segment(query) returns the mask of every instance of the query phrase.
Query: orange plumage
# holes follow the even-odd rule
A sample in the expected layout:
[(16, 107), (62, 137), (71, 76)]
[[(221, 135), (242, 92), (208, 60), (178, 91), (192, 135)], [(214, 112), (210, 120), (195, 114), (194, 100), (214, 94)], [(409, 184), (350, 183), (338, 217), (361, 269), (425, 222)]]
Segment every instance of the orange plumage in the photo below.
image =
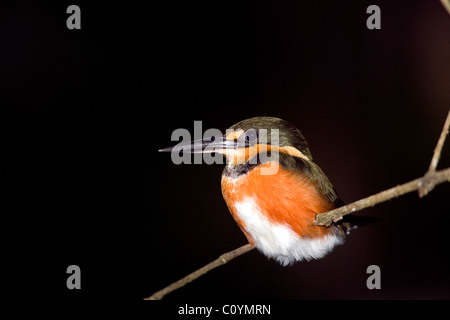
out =
[(271, 222), (279, 224), (286, 224), (301, 237), (312, 238), (321, 237), (330, 232), (329, 228), (314, 225), (315, 214), (328, 211), (334, 208), (334, 204), (327, 199), (317, 190), (315, 186), (304, 177), (297, 173), (280, 168), (276, 174), (272, 175), (261, 175), (261, 169), (270, 165), (266, 164), (260, 166), (249, 172), (246, 176), (236, 179), (229, 178), (225, 176), (222, 177), (222, 190), (223, 196), (233, 217), (244, 232), (250, 242), (254, 242), (247, 232), (245, 224), (239, 216), (236, 210), (235, 203), (240, 202), (247, 197), (253, 198), (257, 203), (259, 207), (263, 209), (261, 213), (265, 215)]

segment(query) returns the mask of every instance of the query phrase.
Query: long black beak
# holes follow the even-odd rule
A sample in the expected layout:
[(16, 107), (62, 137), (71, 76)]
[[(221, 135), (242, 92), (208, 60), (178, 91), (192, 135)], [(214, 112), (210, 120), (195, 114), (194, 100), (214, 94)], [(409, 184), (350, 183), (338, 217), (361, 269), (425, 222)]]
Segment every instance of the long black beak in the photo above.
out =
[(222, 136), (213, 136), (208, 138), (195, 140), (192, 141), (182, 142), (174, 146), (158, 150), (160, 152), (178, 152), (182, 151), (188, 153), (210, 153), (217, 152), (224, 153), (228, 150), (245, 147), (245, 143), (243, 143), (233, 140), (227, 140)]

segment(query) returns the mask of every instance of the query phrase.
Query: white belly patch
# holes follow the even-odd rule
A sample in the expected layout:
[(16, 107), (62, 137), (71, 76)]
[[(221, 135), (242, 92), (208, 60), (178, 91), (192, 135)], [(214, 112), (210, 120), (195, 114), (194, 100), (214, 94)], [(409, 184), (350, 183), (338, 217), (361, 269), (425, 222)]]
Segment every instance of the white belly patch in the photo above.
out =
[(261, 211), (253, 198), (248, 197), (239, 202), (234, 204), (240, 219), (245, 223), (245, 230), (251, 237), (254, 241), (257, 248), (265, 255), (278, 261), (281, 265), (285, 266), (293, 263), (296, 261), (316, 259), (321, 258), (331, 251), (337, 245), (343, 243), (343, 238), (333, 233), (329, 234), (326, 238), (303, 238), (293, 231), (288, 224), (280, 224), (271, 222)]

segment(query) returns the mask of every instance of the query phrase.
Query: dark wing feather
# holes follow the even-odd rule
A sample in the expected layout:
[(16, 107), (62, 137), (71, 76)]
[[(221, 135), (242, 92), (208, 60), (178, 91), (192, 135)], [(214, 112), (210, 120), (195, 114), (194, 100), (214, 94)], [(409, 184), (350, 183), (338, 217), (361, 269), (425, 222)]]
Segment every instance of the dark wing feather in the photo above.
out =
[(311, 181), (322, 194), (329, 200), (333, 203), (336, 208), (343, 205), (342, 201), (337, 194), (333, 186), (327, 177), (318, 165), (311, 161), (306, 160), (302, 158), (289, 155), (288, 154), (280, 153), (279, 156), (279, 162), (282, 167), (286, 170), (295, 172), (300, 173)]
[[(332, 184), (318, 165), (313, 162), (301, 158), (281, 153), (279, 153), (280, 158), (279, 163), (286, 170), (296, 172), (300, 172), (311, 181), (322, 194), (333, 204), (335, 208), (343, 206), (344, 202), (341, 200)], [(348, 217), (346, 217), (334, 224), (336, 228), (335, 230), (343, 235), (347, 234), (352, 227)]]

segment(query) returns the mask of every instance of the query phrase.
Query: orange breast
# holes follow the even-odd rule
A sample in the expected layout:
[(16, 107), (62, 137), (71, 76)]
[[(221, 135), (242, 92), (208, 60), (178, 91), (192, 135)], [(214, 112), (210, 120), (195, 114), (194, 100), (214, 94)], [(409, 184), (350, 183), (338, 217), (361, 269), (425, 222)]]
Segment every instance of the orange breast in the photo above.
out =
[(233, 217), (244, 232), (250, 242), (253, 242), (250, 235), (245, 231), (245, 224), (239, 217), (235, 204), (242, 201), (246, 198), (250, 197), (256, 202), (261, 211), (271, 222), (279, 224), (286, 224), (301, 237), (312, 238), (321, 237), (330, 232), (329, 228), (322, 226), (315, 226), (314, 219), (316, 214), (328, 211), (335, 206), (317, 190), (315, 186), (300, 174), (288, 171), (280, 167), (277, 173), (273, 175), (261, 175), (261, 169), (265, 166), (269, 166), (270, 164), (259, 166), (251, 171), (246, 175), (234, 179), (222, 176), (222, 191), (224, 198)]

